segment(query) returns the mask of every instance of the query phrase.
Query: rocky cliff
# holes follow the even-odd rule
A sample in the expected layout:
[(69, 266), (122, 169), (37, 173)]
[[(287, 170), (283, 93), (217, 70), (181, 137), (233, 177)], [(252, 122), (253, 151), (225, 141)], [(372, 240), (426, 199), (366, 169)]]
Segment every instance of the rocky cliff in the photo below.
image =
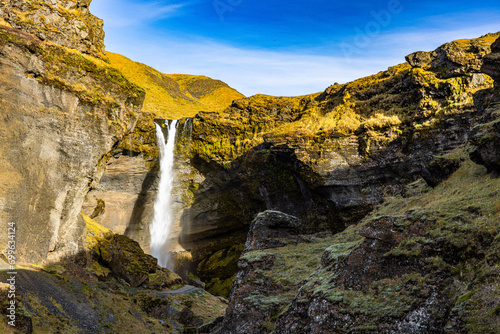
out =
[[(234, 101), (224, 114), (200, 112), (193, 120), (192, 164), (205, 178), (194, 191), (192, 205), (183, 212), (181, 245), (192, 253), (196, 274), (215, 283), (234, 277), (229, 267), (236, 268), (237, 254), (243, 247), (250, 223), (257, 213), (266, 210), (278, 210), (301, 219), (300, 233), (337, 232), (360, 220), (386, 197), (400, 193), (405, 185), (422, 177), (430, 186), (436, 186), (459, 167), (459, 161), (440, 159), (436, 157), (465, 143), (473, 135), (472, 127), (481, 117), (476, 108), (480, 94), (493, 88), (493, 79), (480, 71), (498, 34), (489, 34), (478, 39), (451, 42), (426, 55), (434, 67), (413, 64), (415, 56), (410, 54), (408, 63), (398, 65), (380, 73), (342, 85), (335, 84), (321, 93), (296, 98), (274, 97), (260, 95)], [(216, 263), (225, 264), (219, 268)]]
[(103, 21), (93, 16), (89, 11), (89, 6), (92, 0), (52, 0), (42, 1), (19, 0), (15, 1), (3, 1), (0, 5), (0, 21), (14, 28), (30, 33), (42, 41), (49, 41), (58, 45), (77, 50), (83, 53), (98, 57), (102, 57), (104, 52), (104, 40)]
[[(498, 253), (498, 181), (489, 172), (495, 172), (497, 148), (496, 113), (499, 93), (495, 83), (471, 91), (469, 102), (461, 105), (452, 104), (439, 118), (439, 124), (427, 128), (425, 134), (418, 130), (426, 111), (417, 109), (412, 139), (400, 159), (379, 170), (397, 170), (399, 164), (413, 160), (411, 168), (400, 170), (392, 177), (392, 189), (380, 182), (378, 187), (392, 190), (381, 194), (384, 198), (372, 207), (372, 211), (338, 234), (306, 234), (299, 231), (306, 222), (283, 213), (267, 211), (258, 215), (251, 225), (244, 251), (238, 262), (239, 271), (233, 284), (229, 306), (219, 333), (487, 333), (499, 332), (497, 280), (499, 276), (496, 260)], [(490, 73), (495, 77), (497, 42), (474, 56), (455, 54), (457, 46), (473, 46), (485, 42), (481, 39), (477, 41), (460, 41), (445, 45), (433, 52), (409, 55), (408, 60), (419, 73), (423, 66), (414, 63), (416, 56), (433, 64), (437, 55), (442, 62), (434, 68), (428, 67), (434, 78), (460, 78), (466, 71), (452, 65), (461, 64), (469, 71)], [(377, 153), (387, 156), (386, 149), (399, 147), (392, 143)], [(410, 176), (411, 183), (405, 183), (403, 175)], [(444, 58), (443, 49), (453, 53)], [(411, 155), (417, 152), (421, 157), (417, 159)], [(476, 164), (470, 158), (484, 166)]]
[[(121, 190), (133, 192), (140, 188), (142, 173), (148, 174), (157, 165), (155, 147), (149, 147), (145, 158), (127, 149), (135, 147), (140, 137), (141, 145), (146, 146), (147, 137), (154, 145), (154, 135), (144, 132), (145, 124), (156, 117), (153, 113), (142, 116), (141, 110), (146, 91), (128, 80), (104, 55), (102, 22), (88, 12), (89, 1), (55, 1), (2, 1), (0, 8), (0, 103), (2, 109), (0, 124), (0, 219), (3, 232), (14, 225), (15, 235), (1, 234), (0, 278), (1, 312), (0, 333), (77, 333), (97, 333), (178, 332), (193, 330), (223, 314), (226, 302), (198, 288), (186, 286), (178, 275), (157, 265), (157, 260), (143, 251), (137, 242), (103, 227), (81, 212), (84, 201), (90, 191), (117, 180)], [(12, 259), (12, 241), (15, 241), (16, 279), (15, 300), (10, 297), (12, 286), (4, 283), (12, 274), (6, 272), (5, 259)], [(101, 216), (107, 210), (119, 213), (119, 209), (102, 201), (91, 209), (95, 216)], [(7, 307), (16, 301), (16, 328), (6, 324)], [(120, 160), (118, 169), (110, 160)], [(125, 204), (133, 205), (137, 197)], [(120, 172), (128, 176), (120, 179)]]
[(108, 160), (111, 149), (128, 133), (132, 130), (139, 115), (145, 92), (131, 83), (117, 71), (98, 59), (57, 44), (48, 39), (43, 41), (22, 25), (20, 29), (1, 25), (0, 30), (0, 59), (2, 67), (0, 97), (2, 106), (1, 139), (1, 167), (2, 171), (1, 210), (2, 221), (15, 223), (17, 227), (18, 262), (39, 262), (77, 254), (82, 248), (85, 225), (79, 216), (81, 206), (87, 192), (100, 177)]

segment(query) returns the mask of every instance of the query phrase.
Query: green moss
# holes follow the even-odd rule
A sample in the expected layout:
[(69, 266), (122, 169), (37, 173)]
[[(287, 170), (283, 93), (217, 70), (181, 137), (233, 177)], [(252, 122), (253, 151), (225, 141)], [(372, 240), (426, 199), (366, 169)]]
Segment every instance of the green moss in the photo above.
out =
[(218, 251), (203, 261), (198, 265), (198, 272), (203, 272), (207, 276), (218, 277), (222, 277), (227, 276), (228, 268), (235, 267), (236, 264), (244, 247), (243, 243), (227, 249), (223, 249)]
[(111, 272), (112, 271), (108, 268), (103, 266), (96, 261), (95, 260), (92, 262), (91, 271), (99, 277), (107, 277)]
[(122, 134), (126, 131), (128, 122), (137, 118), (134, 112), (118, 117), (114, 110), (123, 104), (121, 98), (128, 95), (127, 108), (132, 104), (139, 108), (144, 98), (144, 91), (130, 82), (118, 71), (99, 59), (79, 53), (78, 51), (46, 42), (42, 42), (31, 35), (23, 33), (11, 28), (0, 26), (0, 43), (12, 43), (28, 52), (39, 60), (44, 69), (38, 73), (31, 73), (32, 77), (44, 84), (56, 87), (74, 93), (84, 103), (91, 105), (100, 105), (106, 108), (110, 129)]
[(235, 246), (220, 250), (207, 257), (201, 262), (199, 264), (196, 271), (201, 278), (207, 283), (207, 291), (220, 296), (228, 297), (231, 289), (232, 283), (236, 274), (237, 263), (245, 245), (240, 243)]
[(236, 276), (236, 274), (226, 279), (213, 278), (208, 282), (206, 284), (207, 291), (215, 295), (220, 296), (227, 298), (230, 296), (232, 285)]
[(474, 292), (475, 291), (471, 291), (461, 296), (456, 300), (456, 304), (461, 304), (467, 301), (468, 300), (473, 296)]

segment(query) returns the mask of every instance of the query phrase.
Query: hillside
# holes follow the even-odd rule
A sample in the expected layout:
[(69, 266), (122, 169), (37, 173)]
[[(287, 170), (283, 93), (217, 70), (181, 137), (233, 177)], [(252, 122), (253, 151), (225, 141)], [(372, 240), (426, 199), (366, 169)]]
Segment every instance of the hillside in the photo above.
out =
[(106, 52), (108, 58), (112, 66), (120, 71), (132, 82), (141, 87), (146, 91), (146, 95), (143, 107), (143, 112), (149, 113), (153, 113), (160, 117), (168, 119), (179, 119), (183, 117), (191, 117), (200, 111), (220, 112), (230, 105), (233, 100), (243, 98), (244, 96), (221, 81), (212, 79), (204, 76), (177, 74), (164, 74), (144, 64), (135, 62), (123, 56), (110, 52)]

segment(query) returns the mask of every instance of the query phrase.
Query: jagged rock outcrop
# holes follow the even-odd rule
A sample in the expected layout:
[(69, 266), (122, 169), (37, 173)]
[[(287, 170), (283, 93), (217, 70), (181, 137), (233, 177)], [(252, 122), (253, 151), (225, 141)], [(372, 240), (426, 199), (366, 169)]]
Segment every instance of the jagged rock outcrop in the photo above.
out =
[[(466, 160), (453, 176), (434, 189), (421, 187), (421, 191), (405, 197), (390, 199), (358, 225), (336, 236), (332, 244), (323, 254), (320, 267), (309, 277), (286, 311), (281, 314), (276, 323), (275, 333), (332, 333), (341, 332), (348, 328), (350, 333), (362, 333), (368, 331), (375, 333), (466, 333), (498, 332), (499, 328), (497, 308), (498, 294), (492, 292), (491, 288), (498, 280), (498, 271), (493, 268), (499, 245), (495, 238), (496, 232), (492, 234), (486, 231), (495, 224), (495, 219), (485, 218), (491, 214), (496, 215), (490, 207), (492, 194), (499, 180), (489, 178), (484, 168)], [(397, 215), (388, 216), (387, 211)], [(484, 228), (477, 228), (484, 223)]]
[(432, 52), (426, 52), (418, 51), (407, 56), (406, 59), (412, 67), (419, 68), (436, 72), (443, 77), (460, 76), (469, 73), (474, 73), (481, 72), (484, 60), (492, 50), (491, 49), (492, 43), (498, 36), (494, 34), (489, 34), (480, 39), (470, 40), (459, 40), (444, 44)]
[[(363, 220), (332, 236), (302, 235), (302, 241), (282, 239), (281, 246), (255, 250), (245, 250), (238, 263), (239, 271), (232, 289), (230, 301), (221, 329), (215, 333), (366, 333), (470, 333), (497, 332), (500, 324), (497, 311), (498, 295), (492, 291), (500, 278), (496, 264), (499, 248), (496, 228), (498, 211), (494, 206), (494, 198), (500, 181), (491, 178), (484, 168), (467, 159), (467, 150), (463, 148), (446, 153), (441, 159), (462, 159), (461, 166), (450, 177), (437, 187), (431, 188), (422, 178), (406, 186), (402, 194), (388, 199)], [(268, 215), (271, 221), (276, 220), (277, 213), (263, 213), (260, 217), (261, 223)], [(251, 241), (256, 234), (249, 233)]]
[(314, 253), (326, 245), (325, 240), (329, 240), (326, 235), (304, 235), (300, 236), (289, 234), (298, 232), (300, 223), (297, 218), (277, 211), (265, 211), (257, 215), (251, 225), (244, 251), (238, 262), (238, 271), (232, 287), (229, 304), (221, 327), (216, 333), (234, 334), (239, 333), (267, 333), (271, 331), (278, 315), (291, 301), (293, 296), (303, 283), (305, 268), (319, 264), (319, 255), (314, 260)]
[[(61, 41), (49, 34), (44, 42), (34, 34), (30, 25), (17, 24), (14, 28), (0, 25), (0, 102), (2, 109), (0, 128), (1, 133), (0, 146), (1, 203), (0, 214), (2, 221), (15, 223), (18, 231), (16, 253), (18, 262), (32, 262), (55, 261), (64, 257), (74, 256), (84, 250), (85, 224), (79, 214), (86, 193), (99, 179), (109, 158), (109, 152), (128, 133), (132, 130), (138, 117), (144, 96), (144, 91), (131, 83), (117, 71), (94, 57), (82, 54), (78, 51), (54, 44)], [(3, 1), (2, 6), (3, 15), (18, 17), (43, 13), (47, 7), (45, 3), (40, 4), (18, 1)], [(89, 51), (87, 42), (78, 39), (67, 45)], [(79, 16), (85, 7), (68, 10), (68, 14)], [(7, 246), (6, 235), (2, 233), (2, 243)], [(58, 2), (53, 5), (62, 11)]]
[(104, 52), (104, 39), (103, 22), (89, 12), (89, 6), (92, 0), (47, 0), (43, 1), (23, 0), (7, 0), (0, 3), (0, 20), (14, 28), (30, 33), (34, 35), (43, 41), (47, 40), (59, 45), (78, 50), (78, 51), (98, 57), (102, 57)]

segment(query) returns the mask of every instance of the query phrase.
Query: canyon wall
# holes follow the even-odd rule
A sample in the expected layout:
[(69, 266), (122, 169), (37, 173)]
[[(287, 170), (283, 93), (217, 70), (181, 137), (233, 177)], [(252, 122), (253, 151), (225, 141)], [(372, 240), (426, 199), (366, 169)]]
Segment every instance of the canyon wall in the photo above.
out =
[[(17, 252), (18, 262), (32, 262), (55, 261), (64, 257), (74, 256), (84, 249), (85, 224), (79, 214), (84, 199), (89, 189), (96, 186), (109, 158), (109, 153), (127, 133), (131, 132), (139, 116), (144, 95), (144, 91), (131, 83), (117, 71), (93, 56), (102, 51), (103, 39), (102, 22), (89, 15), (87, 7), (89, 2), (53, 1), (49, 3), (42, 2), (4, 1), (1, 7), (3, 19), (0, 29), (0, 98), (2, 111), (1, 132), (1, 165), (0, 215), (3, 226), (9, 222), (16, 223)], [(66, 31), (67, 25), (77, 25), (82, 19), (89, 33), (86, 37), (76, 39)], [(2, 253), (6, 253), (6, 235), (2, 232)], [(54, 24), (62, 29), (50, 29), (49, 24)], [(53, 18), (38, 22), (44, 15)], [(52, 32), (44, 34), (44, 28)]]

